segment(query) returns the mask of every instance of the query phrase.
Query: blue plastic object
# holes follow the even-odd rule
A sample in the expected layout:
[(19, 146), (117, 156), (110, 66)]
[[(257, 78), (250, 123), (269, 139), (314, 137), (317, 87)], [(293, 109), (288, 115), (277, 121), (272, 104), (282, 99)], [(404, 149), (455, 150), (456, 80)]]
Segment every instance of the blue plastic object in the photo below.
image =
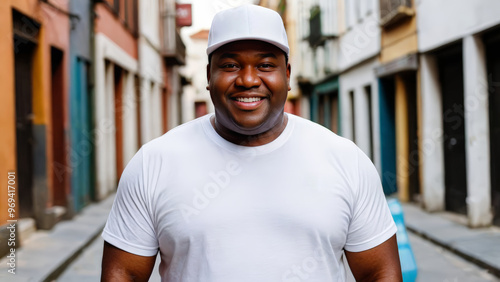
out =
[(392, 198), (387, 201), (392, 215), (397, 227), (397, 242), (399, 253), (403, 278), (403, 282), (412, 282), (416, 281), (417, 273), (417, 267), (416, 263), (410, 244), (404, 221), (403, 211), (402, 207), (400, 203), (397, 199)]

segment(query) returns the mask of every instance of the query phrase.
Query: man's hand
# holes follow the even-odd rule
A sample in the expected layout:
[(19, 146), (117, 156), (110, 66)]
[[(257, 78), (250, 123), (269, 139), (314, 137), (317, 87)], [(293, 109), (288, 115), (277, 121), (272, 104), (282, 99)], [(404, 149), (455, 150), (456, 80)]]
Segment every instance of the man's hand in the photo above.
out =
[(156, 256), (146, 257), (132, 254), (124, 251), (104, 241), (104, 247), (102, 263), (101, 281), (148, 281), (155, 263)]
[(358, 281), (402, 281), (402, 276), (396, 238), (396, 234), (386, 241), (378, 246), (368, 250), (360, 252), (352, 252), (344, 251), (349, 264), (349, 266), (357, 282)]

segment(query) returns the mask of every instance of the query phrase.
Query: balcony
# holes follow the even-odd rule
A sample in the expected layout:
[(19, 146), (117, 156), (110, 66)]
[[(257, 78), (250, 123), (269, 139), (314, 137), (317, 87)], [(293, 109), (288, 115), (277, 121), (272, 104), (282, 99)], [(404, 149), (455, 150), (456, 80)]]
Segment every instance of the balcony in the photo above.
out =
[(323, 34), (322, 27), (321, 12), (321, 8), (318, 6), (313, 6), (310, 11), (309, 26), (309, 36), (305, 39), (307, 39), (311, 48), (315, 48), (322, 45), (329, 39), (334, 39), (338, 36), (333, 34), (327, 35)]
[(411, 0), (380, 0), (380, 25), (383, 27), (388, 27), (393, 25), (403, 20), (414, 16), (415, 12), (412, 6)]
[(186, 50), (186, 46), (184, 44), (180, 35), (179, 29), (176, 25), (176, 17), (175, 13), (176, 12), (172, 13), (167, 12), (162, 15), (163, 35), (164, 33), (161, 52), (168, 65), (185, 65)]

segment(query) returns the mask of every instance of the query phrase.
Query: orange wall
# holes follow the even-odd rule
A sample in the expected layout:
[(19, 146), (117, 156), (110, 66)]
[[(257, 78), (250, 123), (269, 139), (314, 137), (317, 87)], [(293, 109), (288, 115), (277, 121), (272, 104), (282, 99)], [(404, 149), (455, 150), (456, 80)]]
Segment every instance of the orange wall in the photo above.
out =
[(14, 83), (14, 70), (13, 47), (12, 40), (13, 36), (12, 31), (12, 23), (10, 5), (9, 1), (0, 1), (0, 33), (2, 40), (0, 40), (0, 61), (2, 66), (0, 69), (0, 84), (2, 88), (0, 92), (1, 103), (0, 118), (0, 130), (3, 134), (0, 134), (0, 179), (0, 225), (5, 224), (7, 219), (7, 177), (9, 171), (15, 171), (16, 167), (15, 138), (15, 108)]
[(122, 24), (118, 17), (107, 7), (105, 3), (99, 3), (95, 6), (95, 10), (98, 16), (95, 21), (95, 33), (102, 33), (104, 34), (123, 49), (131, 56), (136, 59), (138, 59), (138, 52), (137, 41), (130, 31), (125, 28)]
[[(43, 103), (46, 110), (43, 115), (47, 127), (46, 137), (47, 135), (47, 169), (48, 183), (49, 187), (54, 187), (54, 182), (58, 180), (53, 178), (54, 164), (53, 159), (52, 144), (51, 103), (51, 46), (63, 51), (63, 58), (62, 62), (63, 68), (63, 100), (61, 104), (65, 106), (63, 108), (64, 126), (65, 132), (68, 132), (69, 126), (69, 114), (68, 110), (69, 102), (69, 50), (70, 44), (69, 40), (70, 32), (70, 24), (68, 16), (57, 11), (51, 7), (43, 4), (41, 6), (43, 16), (42, 23), (43, 32), (42, 33), (44, 43), (41, 57), (43, 55), (42, 78), (46, 85), (43, 95)], [(69, 181), (70, 177), (69, 173), (71, 169), (68, 167), (64, 172), (64, 186), (67, 194), (70, 193)], [(69, 0), (51, 1), (56, 4), (63, 10), (68, 11), (69, 7)], [(69, 139), (65, 133), (65, 147), (60, 150), (69, 151)], [(53, 195), (50, 195), (48, 206), (52, 206)], [(66, 153), (67, 161), (69, 158)]]
[[(41, 27), (38, 37), (38, 45), (35, 51), (33, 69), (33, 100), (34, 124), (46, 124), (47, 178), (49, 190), (53, 182), (52, 175), (51, 126), (50, 111), (51, 94), (50, 83), (51, 73), (50, 46), (56, 47), (64, 52), (63, 62), (64, 68), (63, 84), (64, 100), (62, 104), (65, 105), (64, 114), (64, 127), (68, 129), (68, 83), (69, 65), (68, 61), (69, 55), (69, 18), (48, 5), (37, 0), (1, 0), (0, 5), (0, 35), (4, 36), (0, 43), (0, 61), (3, 66), (0, 70), (0, 84), (2, 88), (1, 95), (2, 101), (0, 113), (0, 128), (2, 132), (0, 139), (0, 170), (1, 178), (0, 207), (3, 211), (7, 200), (7, 184), (6, 179), (8, 171), (15, 171), (16, 165), (15, 106), (14, 71), (12, 21), (12, 12), (13, 8), (41, 23)], [(68, 0), (51, 1), (63, 10), (68, 10)], [(0, 225), (5, 224), (7, 217), (6, 212), (0, 212)], [(47, 206), (51, 206), (51, 199), (50, 194)], [(65, 187), (69, 192), (69, 181)]]

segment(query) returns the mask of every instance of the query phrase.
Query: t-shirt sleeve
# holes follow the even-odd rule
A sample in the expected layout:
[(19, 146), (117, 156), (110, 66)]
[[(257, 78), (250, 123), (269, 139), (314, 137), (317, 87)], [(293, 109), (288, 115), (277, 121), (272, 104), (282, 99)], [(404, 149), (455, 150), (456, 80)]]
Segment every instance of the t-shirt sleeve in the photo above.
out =
[(126, 167), (120, 179), (115, 199), (106, 224), (102, 234), (103, 239), (107, 242), (118, 248), (130, 253), (142, 256), (153, 256), (157, 254), (158, 250), (158, 242), (155, 235), (155, 231), (152, 218), (150, 199), (144, 178), (143, 155), (143, 148), (133, 158)]
[(358, 159), (358, 169), (357, 186), (353, 195), (353, 215), (349, 227), (345, 249), (351, 252), (358, 252), (370, 249), (379, 245), (387, 240), (396, 233), (397, 229), (391, 214), (386, 200), (383, 191), (380, 178), (374, 166), (368, 157), (359, 149), (357, 149)]

